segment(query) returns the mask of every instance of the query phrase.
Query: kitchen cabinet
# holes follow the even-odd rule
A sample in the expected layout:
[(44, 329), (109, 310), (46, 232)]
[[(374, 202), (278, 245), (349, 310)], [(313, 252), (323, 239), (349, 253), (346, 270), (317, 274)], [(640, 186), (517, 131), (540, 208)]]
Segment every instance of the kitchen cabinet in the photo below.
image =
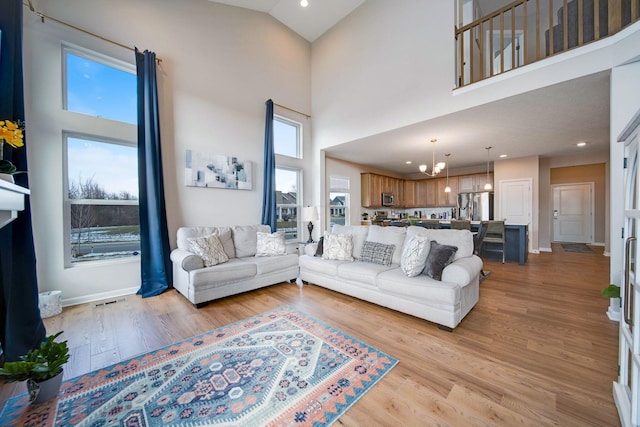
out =
[[(484, 187), (487, 181), (487, 173), (479, 173), (481, 174), (463, 175), (457, 177), (458, 181), (458, 193), (477, 192), (484, 191)], [(489, 182), (493, 185), (493, 173), (489, 173)]]
[(404, 208), (413, 208), (418, 207), (416, 200), (416, 181), (410, 180), (404, 180)]
[(437, 180), (435, 179), (416, 180), (416, 207), (435, 207), (437, 204)]
[(443, 207), (456, 206), (457, 202), (458, 186), (458, 177), (449, 177), (449, 187), (451, 188), (451, 192), (447, 193), (444, 191), (447, 185), (447, 177), (443, 178), (439, 178), (437, 188), (437, 207)]
[(381, 193), (391, 193), (394, 197), (394, 208), (403, 207), (404, 184), (404, 180), (400, 179), (371, 173), (361, 173), (361, 203), (362, 207), (371, 208), (377, 208), (382, 207)]

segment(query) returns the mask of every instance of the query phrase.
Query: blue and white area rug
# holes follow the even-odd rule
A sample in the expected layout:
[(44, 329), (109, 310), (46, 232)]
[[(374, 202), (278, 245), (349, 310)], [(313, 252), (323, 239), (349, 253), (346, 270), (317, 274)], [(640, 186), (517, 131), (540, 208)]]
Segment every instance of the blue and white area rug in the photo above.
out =
[(64, 382), (58, 397), (37, 405), (28, 403), (27, 394), (9, 400), (0, 415), (0, 425), (5, 426), (177, 426), (210, 426), (221, 425), (256, 426), (325, 426), (334, 422), (398, 363), (396, 359), (290, 307), (284, 306), (274, 310), (90, 373)]

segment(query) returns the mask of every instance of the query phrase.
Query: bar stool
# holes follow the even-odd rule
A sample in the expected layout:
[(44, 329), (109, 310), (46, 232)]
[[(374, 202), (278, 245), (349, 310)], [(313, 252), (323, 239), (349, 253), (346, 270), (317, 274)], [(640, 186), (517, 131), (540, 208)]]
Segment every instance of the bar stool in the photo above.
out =
[[(506, 247), (505, 228), (505, 221), (488, 221), (487, 226), (487, 230), (482, 243), (482, 251), (484, 255), (488, 252), (502, 252), (502, 263), (505, 263), (505, 251)], [(497, 249), (495, 246), (487, 246), (486, 243), (492, 244), (497, 244), (501, 245), (501, 249)]]
[(471, 230), (471, 224), (469, 220), (451, 220), (450, 223), (450, 228), (452, 229), (467, 230)]
[[(481, 256), (482, 247), (483, 245), (485, 236), (487, 231), (488, 223), (487, 221), (482, 221), (479, 225), (478, 232), (474, 235), (473, 244), (474, 242), (474, 247), (473, 251), (474, 255)], [(486, 274), (482, 268), (480, 272), (482, 277)]]

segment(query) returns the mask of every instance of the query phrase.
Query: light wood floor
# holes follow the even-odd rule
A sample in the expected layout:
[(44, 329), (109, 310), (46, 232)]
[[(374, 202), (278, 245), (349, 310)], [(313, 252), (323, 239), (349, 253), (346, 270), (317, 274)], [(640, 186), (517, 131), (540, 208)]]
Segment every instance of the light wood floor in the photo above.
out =
[[(617, 374), (618, 324), (606, 318), (608, 299), (599, 295), (599, 290), (609, 284), (609, 258), (603, 256), (601, 247), (596, 254), (564, 253), (561, 247), (553, 245), (554, 253), (530, 254), (527, 266), (486, 261), (485, 268), (493, 273), (481, 286), (479, 303), (452, 333), (441, 331), (434, 324), (312, 285), (300, 289), (294, 284), (281, 284), (215, 302), (197, 310), (175, 291), (144, 300), (133, 295), (117, 299), (118, 303), (98, 305), (94, 303), (65, 308), (62, 314), (46, 320), (48, 334), (63, 329), (73, 354), (65, 369), (65, 377), (70, 378), (274, 308), (286, 303), (400, 359), (398, 365), (339, 419), (335, 425), (449, 426), (548, 426), (620, 426), (612, 395), (612, 383)], [(9, 397), (24, 391), (23, 385), (0, 385), (0, 406)]]

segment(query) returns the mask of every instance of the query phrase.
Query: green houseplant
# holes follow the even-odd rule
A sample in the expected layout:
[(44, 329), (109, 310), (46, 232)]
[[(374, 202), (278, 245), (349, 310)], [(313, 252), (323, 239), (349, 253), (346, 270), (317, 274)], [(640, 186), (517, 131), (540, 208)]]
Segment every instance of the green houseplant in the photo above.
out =
[(607, 314), (610, 320), (619, 321), (620, 319), (621, 302), (620, 297), (620, 287), (614, 284), (610, 284), (609, 286), (601, 290), (601, 295), (610, 298), (610, 303), (609, 308)]
[(54, 340), (64, 332), (60, 330), (57, 334), (48, 336), (38, 347), (29, 351), (26, 355), (20, 356), (20, 361), (6, 362), (0, 370), (0, 376), (5, 377), (7, 382), (26, 381), (30, 396), (30, 400), (37, 403), (47, 400), (57, 394), (62, 380), (63, 366), (69, 359), (69, 350), (66, 341), (58, 342)]

